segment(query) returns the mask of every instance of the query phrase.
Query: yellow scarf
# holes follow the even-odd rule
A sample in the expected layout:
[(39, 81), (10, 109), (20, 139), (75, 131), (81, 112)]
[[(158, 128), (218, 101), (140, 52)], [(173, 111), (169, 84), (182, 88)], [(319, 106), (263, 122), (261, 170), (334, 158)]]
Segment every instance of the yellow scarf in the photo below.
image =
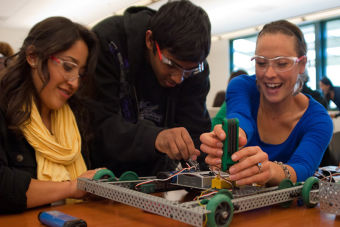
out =
[(71, 109), (67, 103), (59, 109), (51, 112), (51, 129), (54, 134), (53, 136), (43, 123), (43, 122), (34, 101), (33, 100), (31, 115), (28, 123), (24, 124), (21, 128), (25, 137), (29, 143), (35, 150), (37, 165), (37, 177), (39, 180), (54, 181), (60, 182), (61, 181), (72, 180), (76, 178), (87, 170), (86, 166), (81, 153), (81, 139), (75, 118)]

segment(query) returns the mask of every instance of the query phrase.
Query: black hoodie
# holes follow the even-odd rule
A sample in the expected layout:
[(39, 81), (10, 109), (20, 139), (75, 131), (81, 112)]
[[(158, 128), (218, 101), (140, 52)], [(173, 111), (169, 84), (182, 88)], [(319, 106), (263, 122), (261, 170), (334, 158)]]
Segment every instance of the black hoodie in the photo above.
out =
[[(102, 119), (96, 127), (94, 149), (92, 156), (93, 167), (100, 167), (104, 166), (110, 169), (118, 176), (125, 171), (132, 170), (141, 176), (154, 175), (159, 171), (173, 169), (174, 163), (165, 156), (155, 150), (155, 141), (159, 132), (165, 128), (184, 127), (188, 130), (198, 150), (200, 145), (199, 135), (210, 130), (210, 118), (205, 104), (207, 94), (210, 88), (208, 65), (205, 61), (205, 70), (191, 78), (185, 80), (174, 88), (165, 88), (159, 85), (150, 65), (146, 59), (145, 35), (151, 18), (155, 11), (145, 7), (132, 7), (127, 10), (123, 16), (112, 16), (97, 24), (93, 29), (100, 41), (100, 51), (95, 80), (98, 94), (97, 100), (104, 104), (104, 108), (100, 108), (96, 110), (98, 117)], [(202, 153), (199, 160), (204, 166), (204, 158)], [(119, 55), (123, 57), (119, 62)]]

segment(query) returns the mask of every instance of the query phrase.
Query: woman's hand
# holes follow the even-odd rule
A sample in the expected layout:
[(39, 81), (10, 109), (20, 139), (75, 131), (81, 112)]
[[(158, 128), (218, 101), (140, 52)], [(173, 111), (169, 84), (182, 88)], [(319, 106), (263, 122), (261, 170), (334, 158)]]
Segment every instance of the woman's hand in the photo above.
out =
[(71, 198), (75, 198), (76, 199), (81, 198), (85, 196), (87, 192), (85, 191), (79, 190), (77, 187), (77, 182), (78, 178), (85, 178), (92, 179), (97, 171), (98, 171), (105, 168), (96, 168), (98, 169), (90, 170), (89, 170), (80, 175), (77, 179), (70, 181), (71, 187)]
[(268, 161), (268, 156), (260, 147), (256, 146), (249, 147), (245, 147), (234, 153), (231, 157), (233, 161), (238, 162), (230, 167), (229, 171), (230, 175), (230, 180), (235, 181), (237, 185), (244, 185), (248, 184), (257, 183), (263, 185), (269, 181), (272, 177), (272, 162)]
[[(201, 151), (202, 151), (207, 154), (205, 161), (212, 169), (219, 168), (221, 168), (221, 159), (223, 152), (223, 143), (225, 139), (226, 135), (223, 129), (221, 124), (215, 126), (213, 131), (208, 133), (204, 133), (200, 136), (200, 140), (202, 143), (200, 147)], [(243, 147), (247, 142), (246, 135), (244, 131), (240, 128), (239, 129), (239, 147)]]

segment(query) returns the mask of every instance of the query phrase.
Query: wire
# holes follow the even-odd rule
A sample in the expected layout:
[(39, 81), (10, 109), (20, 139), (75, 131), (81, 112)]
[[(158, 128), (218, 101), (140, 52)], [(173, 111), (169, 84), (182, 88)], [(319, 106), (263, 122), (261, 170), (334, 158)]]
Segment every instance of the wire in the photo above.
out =
[[(207, 224), (208, 217), (206, 212), (205, 214), (205, 219), (203, 225), (204, 226), (208, 225)], [(202, 204), (201, 203), (200, 199), (199, 201), (198, 199), (198, 204), (203, 207), (205, 208), (206, 207)]]
[[(321, 168), (318, 170), (323, 170), (321, 171), (316, 171), (314, 175), (315, 176), (317, 177), (319, 174), (322, 178), (319, 180), (326, 180), (330, 182), (332, 182), (334, 180), (333, 177), (338, 176), (340, 176), (340, 172), (332, 173), (333, 172), (325, 168)], [(327, 176), (321, 172), (324, 171), (328, 173), (328, 176)]]
[(218, 168), (216, 169), (214, 169), (214, 170), (209, 167), (210, 171), (220, 178), (224, 181), (228, 183), (232, 188), (233, 189), (234, 187), (233, 182), (228, 179), (224, 177), (221, 176), (221, 171), (219, 167), (215, 165), (214, 167)]
[(183, 168), (183, 169), (177, 172), (165, 179), (154, 179), (147, 181), (145, 181), (135, 185), (136, 190), (138, 186), (139, 187), (141, 185), (157, 181), (161, 181), (162, 182), (167, 181), (183, 172), (183, 171), (188, 170), (188, 171), (194, 168), (196, 168), (195, 166), (191, 166), (187, 163), (186, 163), (188, 167), (187, 168)]
[[(219, 191), (215, 190), (211, 192), (208, 191), (212, 190), (214, 189), (210, 188), (202, 192), (201, 193), (200, 195), (195, 197), (194, 200), (199, 200), (204, 197), (208, 197), (209, 196), (217, 193)], [(208, 192), (210, 193), (207, 193)]]

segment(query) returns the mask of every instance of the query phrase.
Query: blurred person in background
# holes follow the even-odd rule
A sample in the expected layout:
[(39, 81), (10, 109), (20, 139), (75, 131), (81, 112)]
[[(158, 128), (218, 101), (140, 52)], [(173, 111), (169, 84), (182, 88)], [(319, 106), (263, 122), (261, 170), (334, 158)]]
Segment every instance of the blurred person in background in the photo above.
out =
[(12, 56), (14, 53), (12, 47), (6, 42), (0, 42), (0, 70), (2, 70), (5, 66), (6, 68), (7, 63), (6, 61), (7, 57)]
[[(340, 107), (340, 87), (334, 86), (330, 79), (328, 77), (324, 77), (320, 80), (319, 84), (325, 98), (329, 108), (329, 102), (332, 101), (333, 101), (339, 110)], [(338, 118), (336, 117), (340, 116), (340, 112), (336, 113), (334, 113), (330, 114), (331, 118)]]

